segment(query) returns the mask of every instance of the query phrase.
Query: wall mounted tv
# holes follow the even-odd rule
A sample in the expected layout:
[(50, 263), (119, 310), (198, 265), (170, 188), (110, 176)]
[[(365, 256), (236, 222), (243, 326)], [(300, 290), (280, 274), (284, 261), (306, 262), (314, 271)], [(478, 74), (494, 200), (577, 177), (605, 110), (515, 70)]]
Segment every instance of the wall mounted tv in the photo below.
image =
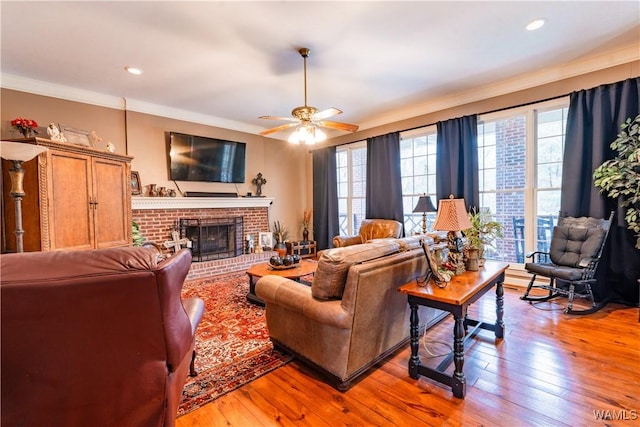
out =
[(169, 146), (170, 172), (170, 179), (177, 181), (191, 181), (237, 183), (245, 183), (245, 167), (246, 143), (189, 135), (170, 131)]

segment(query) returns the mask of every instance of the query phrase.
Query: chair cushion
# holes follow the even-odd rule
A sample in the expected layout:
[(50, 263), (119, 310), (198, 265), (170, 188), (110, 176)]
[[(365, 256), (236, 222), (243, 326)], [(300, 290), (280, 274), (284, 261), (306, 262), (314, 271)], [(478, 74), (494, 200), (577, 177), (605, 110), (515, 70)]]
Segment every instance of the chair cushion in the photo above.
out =
[(581, 280), (584, 269), (561, 266), (550, 263), (526, 263), (525, 268), (528, 272), (546, 277), (559, 279), (569, 281), (574, 281)]
[(325, 300), (334, 299), (341, 299), (343, 293), (348, 271), (351, 265), (371, 260), (395, 253), (399, 252), (399, 244), (385, 240), (381, 241), (375, 240), (369, 243), (349, 246), (325, 250), (320, 257), (311, 287), (312, 296), (316, 298)]
[(554, 228), (550, 253), (551, 261), (559, 266), (578, 267), (581, 260), (596, 257), (606, 235), (606, 231), (601, 228), (581, 228), (562, 226), (557, 226)]

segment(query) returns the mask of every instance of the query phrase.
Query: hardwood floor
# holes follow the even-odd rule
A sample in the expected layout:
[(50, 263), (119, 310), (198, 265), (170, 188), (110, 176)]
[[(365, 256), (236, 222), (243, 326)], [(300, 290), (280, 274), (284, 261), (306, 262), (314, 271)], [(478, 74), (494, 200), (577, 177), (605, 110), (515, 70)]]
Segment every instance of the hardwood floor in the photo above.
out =
[[(206, 426), (344, 425), (417, 426), (469, 426), (480, 425), (503, 426), (585, 426), (592, 425), (623, 426), (640, 425), (640, 328), (638, 309), (612, 304), (599, 312), (586, 316), (569, 316), (561, 312), (566, 300), (540, 304), (536, 307), (517, 299), (523, 291), (505, 288), (505, 339), (496, 341), (492, 332), (482, 331), (466, 346), (464, 369), (467, 380), (467, 394), (464, 400), (453, 397), (450, 388), (425, 378), (414, 380), (408, 376), (407, 367), (410, 351), (408, 346), (371, 370), (344, 394), (329, 386), (312, 370), (299, 362), (294, 361), (222, 397), (198, 410), (177, 419), (177, 427)], [(469, 309), (469, 317), (492, 321), (495, 317), (495, 293), (489, 292)], [(426, 333), (429, 340), (452, 341), (452, 318), (448, 317)], [(422, 363), (435, 366), (440, 359), (428, 359), (422, 346), (420, 352)]]

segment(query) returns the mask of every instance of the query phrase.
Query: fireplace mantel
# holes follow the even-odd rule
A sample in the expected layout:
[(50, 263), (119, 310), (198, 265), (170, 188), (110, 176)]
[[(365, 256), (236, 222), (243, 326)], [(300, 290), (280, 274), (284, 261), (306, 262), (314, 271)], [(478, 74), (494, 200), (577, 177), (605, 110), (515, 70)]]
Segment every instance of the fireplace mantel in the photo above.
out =
[(170, 209), (213, 208), (242, 208), (269, 207), (274, 199), (265, 197), (132, 197), (132, 210), (139, 210)]

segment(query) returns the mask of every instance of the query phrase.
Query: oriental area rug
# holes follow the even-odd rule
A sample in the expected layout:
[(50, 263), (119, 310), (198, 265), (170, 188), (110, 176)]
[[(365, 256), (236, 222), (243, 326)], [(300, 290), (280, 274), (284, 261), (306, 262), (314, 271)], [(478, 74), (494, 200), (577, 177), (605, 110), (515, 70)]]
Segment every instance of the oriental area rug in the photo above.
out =
[(239, 272), (186, 282), (183, 287), (183, 297), (197, 296), (205, 301), (205, 312), (196, 333), (196, 357), (195, 366), (199, 375), (187, 378), (177, 416), (180, 416), (195, 410), (223, 395), (289, 362), (293, 357), (274, 348), (267, 329), (264, 308), (248, 302), (245, 297), (249, 290), (248, 276), (243, 272)]

